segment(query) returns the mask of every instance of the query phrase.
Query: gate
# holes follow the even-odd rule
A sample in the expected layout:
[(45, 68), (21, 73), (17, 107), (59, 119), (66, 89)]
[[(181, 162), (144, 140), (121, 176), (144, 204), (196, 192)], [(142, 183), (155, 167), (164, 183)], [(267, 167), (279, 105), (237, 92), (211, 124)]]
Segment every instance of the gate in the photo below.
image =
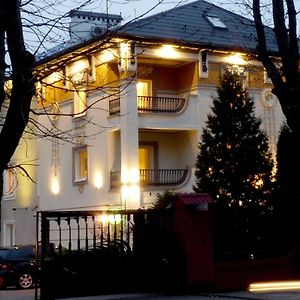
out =
[(152, 289), (157, 287), (154, 282), (160, 283), (164, 277), (163, 285), (167, 287), (167, 281), (171, 279), (175, 273), (171, 266), (176, 261), (174, 244), (172, 212), (168, 211), (149, 210), (125, 211), (119, 211), (78, 211), (40, 212), (37, 221), (40, 232), (40, 238), (38, 242), (41, 246), (40, 261), (41, 270), (40, 283), (40, 299), (43, 300), (100, 294), (106, 293), (144, 290), (148, 285)]

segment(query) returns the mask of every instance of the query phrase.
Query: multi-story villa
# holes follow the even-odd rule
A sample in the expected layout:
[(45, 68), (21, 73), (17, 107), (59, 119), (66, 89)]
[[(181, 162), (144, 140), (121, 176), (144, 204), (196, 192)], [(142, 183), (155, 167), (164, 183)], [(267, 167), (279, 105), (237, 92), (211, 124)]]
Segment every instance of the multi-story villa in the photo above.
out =
[[(278, 133), (283, 120), (283, 115), (277, 99), (271, 92), (272, 85), (261, 63), (255, 60), (256, 32), (252, 21), (204, 1), (201, 0), (121, 26), (121, 16), (76, 11), (71, 12), (70, 42), (50, 50), (39, 61), (37, 72), (41, 80), (38, 85), (39, 117), (40, 129), (47, 136), (38, 140), (39, 157), (37, 178), (39, 210), (75, 210), (128, 209), (147, 208), (155, 201), (157, 193), (169, 190), (192, 192), (194, 181), (194, 170), (201, 133), (223, 73), (227, 69), (239, 73), (250, 94), (254, 99), (257, 115), (263, 118), (263, 129), (268, 133), (271, 151), (275, 151)], [(269, 51), (276, 53), (277, 48), (270, 28), (267, 32)]]

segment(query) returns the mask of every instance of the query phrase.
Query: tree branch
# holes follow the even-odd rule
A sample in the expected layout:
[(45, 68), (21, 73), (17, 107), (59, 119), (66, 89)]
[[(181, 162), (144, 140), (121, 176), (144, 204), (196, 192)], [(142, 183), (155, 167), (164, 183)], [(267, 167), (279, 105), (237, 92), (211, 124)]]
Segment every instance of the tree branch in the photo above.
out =
[(282, 79), (279, 71), (271, 59), (268, 54), (267, 48), (265, 31), (264, 26), (262, 20), (260, 4), (260, 0), (253, 0), (253, 15), (257, 33), (257, 43), (258, 41), (257, 50), (258, 56), (265, 68), (274, 85), (274, 86), (278, 86), (283, 87), (284, 83)]

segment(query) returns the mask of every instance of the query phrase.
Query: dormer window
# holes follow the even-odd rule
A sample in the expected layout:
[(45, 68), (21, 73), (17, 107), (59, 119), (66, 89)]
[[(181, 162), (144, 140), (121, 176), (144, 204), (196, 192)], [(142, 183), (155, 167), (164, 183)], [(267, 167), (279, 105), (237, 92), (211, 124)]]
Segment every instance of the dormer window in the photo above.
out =
[(216, 28), (228, 29), (227, 28), (227, 27), (217, 16), (211, 15), (206, 15), (206, 17), (211, 24)]

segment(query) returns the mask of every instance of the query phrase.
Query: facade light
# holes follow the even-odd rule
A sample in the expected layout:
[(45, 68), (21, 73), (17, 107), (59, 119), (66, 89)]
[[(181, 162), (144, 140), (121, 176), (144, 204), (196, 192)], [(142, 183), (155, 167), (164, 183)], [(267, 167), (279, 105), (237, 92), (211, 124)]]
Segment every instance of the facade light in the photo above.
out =
[(101, 173), (100, 172), (96, 172), (98, 173), (95, 173), (94, 180), (94, 184), (96, 188), (97, 189), (101, 189), (103, 186), (103, 177)]
[(175, 59), (180, 57), (179, 53), (175, 48), (174, 46), (170, 45), (164, 45), (162, 46), (157, 51), (157, 55), (161, 57), (166, 58)]
[(54, 176), (51, 181), (51, 191), (54, 195), (58, 195), (60, 191), (60, 186), (59, 181), (57, 176)]
[(238, 66), (242, 66), (246, 64), (247, 63), (244, 59), (241, 53), (235, 53), (233, 54), (232, 54), (226, 57), (225, 61), (229, 64)]

